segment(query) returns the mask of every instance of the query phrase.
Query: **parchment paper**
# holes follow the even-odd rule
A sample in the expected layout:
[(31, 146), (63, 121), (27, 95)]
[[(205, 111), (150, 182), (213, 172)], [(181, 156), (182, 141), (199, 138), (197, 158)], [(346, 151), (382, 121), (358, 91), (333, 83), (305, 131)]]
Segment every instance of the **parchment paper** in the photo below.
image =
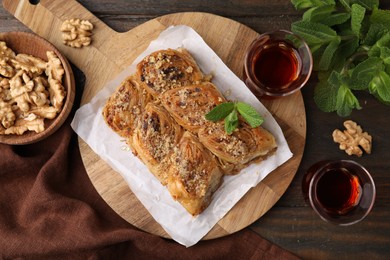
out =
[[(71, 125), (74, 130), (91, 148), (97, 154), (125, 179), (132, 191), (155, 219), (174, 240), (188, 247), (195, 244), (212, 229), (215, 224), (231, 209), (250, 188), (255, 186), (269, 173), (293, 156), (279, 126), (272, 116), (253, 94), (249, 91), (245, 85), (222, 61), (215, 53), (192, 28), (185, 26), (175, 26), (168, 28), (160, 34), (158, 38), (150, 43), (149, 47), (126, 69), (110, 82), (87, 104), (78, 109)], [(179, 203), (172, 199), (168, 191), (149, 171), (144, 164), (127, 149), (124, 149), (124, 141), (105, 124), (101, 111), (107, 99), (124, 79), (135, 72), (136, 64), (142, 60), (145, 56), (157, 50), (184, 47), (191, 53), (201, 69), (206, 74), (213, 73), (213, 82), (228, 99), (242, 101), (253, 105), (265, 119), (263, 126), (276, 136), (278, 148), (275, 154), (259, 164), (253, 164), (243, 170), (237, 175), (224, 177), (223, 185), (217, 190), (209, 207), (197, 217), (190, 215)]]

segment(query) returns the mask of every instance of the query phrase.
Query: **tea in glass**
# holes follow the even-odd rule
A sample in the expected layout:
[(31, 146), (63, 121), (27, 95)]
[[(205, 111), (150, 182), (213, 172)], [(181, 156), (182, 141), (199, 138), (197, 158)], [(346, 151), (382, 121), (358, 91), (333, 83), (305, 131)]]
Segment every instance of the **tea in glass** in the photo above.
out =
[(312, 166), (305, 175), (303, 180), (302, 187), (305, 198), (310, 205), (320, 217), (326, 221), (341, 225), (350, 225), (358, 222), (365, 218), (371, 210), (374, 204), (376, 192), (374, 182), (368, 171), (362, 166), (356, 162), (349, 160), (340, 160), (336, 161), (323, 161)]
[(281, 30), (278, 31), (262, 34), (252, 43), (247, 52), (244, 64), (244, 76), (245, 82), (248, 87), (256, 96), (261, 97), (265, 96), (272, 97), (278, 97), (288, 95), (297, 91), (306, 83), (310, 76), (312, 69), (312, 58), (310, 50), (306, 43), (302, 39), (291, 32)]

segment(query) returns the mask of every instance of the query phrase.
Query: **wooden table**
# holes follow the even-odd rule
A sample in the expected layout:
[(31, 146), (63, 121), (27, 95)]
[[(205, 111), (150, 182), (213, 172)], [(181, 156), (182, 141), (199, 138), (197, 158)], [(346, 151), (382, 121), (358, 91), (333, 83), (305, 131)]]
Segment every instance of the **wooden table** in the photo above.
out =
[[(390, 258), (390, 142), (388, 126), (390, 121), (390, 107), (382, 105), (367, 93), (359, 93), (358, 97), (363, 108), (359, 111), (354, 111), (348, 119), (352, 119), (362, 125), (364, 130), (369, 132), (373, 137), (373, 153), (360, 158), (348, 156), (338, 149), (331, 136), (332, 131), (337, 128), (342, 128), (342, 122), (347, 119), (338, 117), (335, 113), (322, 113), (313, 102), (313, 89), (316, 83), (316, 78), (314, 74), (309, 83), (302, 91), (305, 103), (307, 120), (307, 135), (305, 151), (302, 162), (294, 179), (287, 191), (272, 209), (249, 227), (266, 239), (283, 247), (304, 258), (360, 258)], [(151, 19), (165, 14), (188, 11), (208, 12), (230, 18), (246, 25), (258, 32), (270, 31), (277, 29), (290, 29), (290, 24), (300, 18), (301, 13), (295, 10), (288, 0), (279, 0), (269, 1), (265, 0), (229, 1), (220, 0), (208, 1), (187, 0), (179, 1), (162, 0), (158, 1), (127, 0), (80, 0), (79, 2), (109, 26), (118, 31), (127, 31), (136, 26)], [(301, 181), (306, 170), (317, 161), (326, 159), (353, 159), (365, 166), (372, 173), (377, 189), (377, 197), (375, 205), (371, 213), (364, 221), (349, 227), (339, 227), (323, 222), (305, 202), (301, 193)], [(0, 32), (13, 31), (30, 31), (22, 24), (0, 6)], [(382, 1), (382, 8), (390, 9), (390, 1)]]

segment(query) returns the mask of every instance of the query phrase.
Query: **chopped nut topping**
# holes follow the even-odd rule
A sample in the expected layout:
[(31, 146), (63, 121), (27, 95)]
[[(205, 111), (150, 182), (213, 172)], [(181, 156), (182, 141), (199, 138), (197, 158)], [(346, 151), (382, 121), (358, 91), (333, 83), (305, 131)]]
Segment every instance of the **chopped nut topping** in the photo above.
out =
[(161, 101), (164, 107), (171, 113), (178, 123), (191, 132), (195, 132), (207, 122), (205, 115), (213, 109), (217, 105), (223, 102), (224, 98), (220, 94), (218, 90), (210, 83), (203, 83), (204, 84), (186, 86), (168, 91), (161, 95)]
[(169, 50), (155, 52), (144, 58), (142, 62), (137, 65), (137, 73), (141, 81), (149, 93), (156, 97), (168, 90), (192, 84), (196, 81), (202, 80), (203, 76), (200, 70), (192, 59), (186, 59), (189, 55), (185, 50), (179, 51), (168, 49)]
[[(132, 100), (138, 100), (139, 96), (129, 95), (128, 99), (123, 92), (120, 99), (115, 92), (107, 102), (105, 107), (115, 106), (120, 114), (130, 110), (136, 119), (133, 132), (128, 132), (123, 136), (121, 128), (116, 127), (114, 113), (102, 113), (106, 121), (113, 130), (125, 138), (133, 153), (141, 159), (149, 169), (169, 191), (174, 199), (181, 203), (190, 214), (197, 215), (203, 211), (209, 204), (212, 196), (221, 183), (223, 174), (234, 174), (250, 163), (262, 160), (276, 149), (277, 145), (273, 136), (262, 128), (253, 128), (248, 124), (240, 121), (240, 132), (238, 128), (231, 136), (226, 134), (223, 122), (211, 122), (205, 119), (205, 115), (217, 105), (226, 101), (216, 87), (210, 82), (205, 81), (204, 76), (195, 62), (186, 50), (175, 50), (169, 49), (154, 52), (137, 64), (137, 71), (132, 77), (146, 93), (154, 98), (143, 106), (129, 104), (134, 104)], [(127, 118), (121, 117), (117, 120), (127, 125)]]
[(225, 151), (231, 155), (232, 156), (237, 158), (243, 156), (248, 152), (248, 148), (246, 144), (244, 142), (234, 135), (229, 135), (225, 133), (227, 132), (221, 131), (220, 131), (221, 126), (219, 125), (213, 124), (215, 125), (211, 125), (208, 131), (210, 135), (214, 134), (214, 131), (221, 132), (222, 134), (217, 140), (218, 143), (223, 143)]
[[(141, 130), (143, 142), (151, 154), (153, 158), (160, 162), (164, 160), (167, 156), (174, 148), (176, 145), (177, 141), (175, 138), (176, 131), (175, 127), (170, 125), (165, 122), (165, 120), (172, 120), (164, 118), (165, 116), (169, 116), (165, 110), (161, 112), (153, 111), (153, 110), (144, 114), (141, 123)], [(172, 129), (169, 128), (172, 127)]]
[(186, 72), (188, 73), (192, 73), (193, 72), (193, 68), (194, 67), (191, 66), (187, 67)]

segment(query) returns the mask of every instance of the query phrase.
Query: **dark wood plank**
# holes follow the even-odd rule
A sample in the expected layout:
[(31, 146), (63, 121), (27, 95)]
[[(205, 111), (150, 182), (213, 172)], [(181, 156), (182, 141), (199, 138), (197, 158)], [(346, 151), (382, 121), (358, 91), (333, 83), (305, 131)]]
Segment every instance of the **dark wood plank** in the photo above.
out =
[[(303, 160), (295, 177), (289, 188), (279, 201), (274, 208), (253, 224), (251, 228), (265, 238), (291, 251), (304, 258), (311, 259), (325, 258), (360, 259), (385, 259), (390, 257), (390, 142), (389, 136), (390, 108), (378, 102), (370, 95), (363, 92), (358, 95), (363, 109), (355, 112), (348, 118), (356, 121), (373, 136), (373, 153), (360, 158), (350, 157), (338, 150), (337, 144), (333, 143), (331, 136), (332, 131), (336, 128), (342, 128), (342, 122), (346, 119), (338, 117), (335, 113), (325, 113), (318, 110), (313, 100), (313, 89), (316, 83), (316, 78), (313, 74), (311, 81), (302, 91), (306, 107), (307, 123), (307, 138)], [(209, 12), (233, 19), (246, 25), (258, 32), (270, 31), (277, 29), (289, 29), (291, 22), (298, 20), (301, 16), (301, 12), (294, 10), (289, 0), (234, 0), (230, 1), (220, 0), (209, 1), (187, 0), (178, 1), (164, 0), (135, 0), (131, 1), (123, 0), (79, 0), (80, 3), (115, 30), (122, 32), (127, 31), (142, 23), (159, 16), (170, 13), (192, 11)], [(301, 181), (306, 170), (315, 162), (325, 159), (347, 159), (355, 159), (362, 164), (371, 172), (377, 187), (377, 197), (373, 211), (364, 221), (350, 227), (339, 227), (322, 222), (306, 204), (301, 193)], [(29, 31), (26, 27), (11, 16), (0, 5), (0, 31)], [(381, 8), (390, 9), (390, 1), (381, 0)]]
[(342, 227), (330, 224), (326, 224), (315, 215), (314, 211), (307, 207), (275, 207), (250, 227), (265, 238), (289, 250), (306, 259), (386, 259), (390, 254), (389, 222), (390, 214), (388, 210), (384, 211), (379, 208), (375, 208), (372, 213), (364, 221), (349, 227)]

